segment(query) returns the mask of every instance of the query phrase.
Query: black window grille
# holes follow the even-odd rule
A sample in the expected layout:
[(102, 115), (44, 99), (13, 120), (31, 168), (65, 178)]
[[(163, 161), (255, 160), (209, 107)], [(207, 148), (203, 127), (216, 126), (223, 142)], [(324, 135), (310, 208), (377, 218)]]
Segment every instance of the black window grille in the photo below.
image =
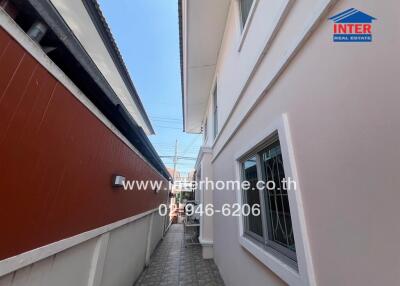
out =
[[(256, 150), (241, 163), (242, 167), (242, 178), (250, 183), (250, 189), (243, 191), (243, 203), (251, 206), (255, 204), (259, 204), (261, 208), (261, 213), (258, 217), (250, 215), (244, 218), (245, 234), (259, 241), (267, 248), (271, 248), (295, 262), (296, 262), (296, 249), (289, 203), (289, 199), (282, 155), (280, 142), (277, 134), (267, 142), (267, 143)], [(263, 181), (268, 186), (261, 190), (257, 189), (257, 181)]]

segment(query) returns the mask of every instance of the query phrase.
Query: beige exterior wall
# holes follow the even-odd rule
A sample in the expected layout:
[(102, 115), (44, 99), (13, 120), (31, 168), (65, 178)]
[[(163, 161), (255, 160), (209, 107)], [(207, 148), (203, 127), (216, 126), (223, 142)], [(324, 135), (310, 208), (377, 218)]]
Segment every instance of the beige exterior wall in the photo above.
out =
[[(400, 283), (400, 265), (398, 209), (400, 179), (397, 174), (400, 160), (400, 114), (398, 110), (400, 103), (398, 80), (400, 73), (400, 21), (397, 13), (400, 8), (399, 1), (341, 1), (324, 11), (325, 5), (336, 1), (319, 0), (293, 1), (286, 6), (285, 1), (259, 1), (239, 53), (238, 49), (241, 38), (238, 22), (236, 1), (232, 1), (217, 66), (219, 119), (221, 133), (214, 144), (212, 166), (213, 178), (219, 180), (236, 180), (235, 159), (238, 150), (243, 148), (248, 140), (262, 133), (263, 129), (285, 113), (287, 113), (301, 191), (301, 195), (317, 285), (396, 285)], [(285, 283), (239, 244), (238, 218), (215, 215), (214, 217), (214, 258), (227, 285), (281, 285)], [(378, 18), (373, 27), (373, 43), (332, 43), (332, 23), (328, 21), (328, 17), (353, 7)], [(216, 209), (221, 209), (223, 203), (233, 203), (237, 201), (235, 192), (214, 192), (213, 202)], [(209, 108), (208, 131), (212, 131), (212, 112)], [(280, 18), (275, 37), (269, 37), (277, 22)], [(314, 29), (311, 37), (302, 38)]]

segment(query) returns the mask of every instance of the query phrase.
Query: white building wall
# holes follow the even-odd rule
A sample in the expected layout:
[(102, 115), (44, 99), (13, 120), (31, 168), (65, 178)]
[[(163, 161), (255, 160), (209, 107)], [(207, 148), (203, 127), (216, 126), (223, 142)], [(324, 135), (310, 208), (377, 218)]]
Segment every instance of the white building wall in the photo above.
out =
[(118, 229), (111, 234), (107, 249), (107, 253), (103, 271), (101, 286), (110, 286), (114, 285), (129, 286), (133, 285), (135, 279), (141, 272), (144, 267), (146, 254), (147, 235), (149, 231), (150, 216), (148, 216), (139, 220), (134, 224), (127, 225)]
[(92, 255), (94, 251), (96, 243), (96, 238), (95, 238), (74, 247), (66, 251), (64, 251), (14, 272), (0, 278), (0, 286), (23, 286), (30, 285), (34, 286), (51, 285), (66, 285), (88, 285), (81, 282), (88, 281)]
[[(260, 0), (240, 52), (238, 46), (240, 35), (235, 15), (237, 7), (232, 3), (217, 67), (220, 135), (213, 147), (213, 179), (224, 180), (236, 180), (235, 159), (236, 152), (245, 146), (249, 138), (253, 138), (284, 113), (288, 115), (302, 198), (317, 285), (399, 285), (400, 252), (396, 251), (400, 235), (400, 228), (397, 222), (400, 193), (395, 191), (400, 184), (398, 170), (400, 138), (397, 131), (400, 127), (398, 76), (400, 72), (400, 59), (398, 52), (400, 45), (400, 21), (397, 15), (400, 3), (394, 0), (384, 2), (347, 0), (340, 1), (324, 13), (327, 4), (337, 2), (322, 0), (294, 1), (286, 7), (284, 1), (266, 1)], [(214, 219), (214, 258), (227, 285), (284, 285), (283, 281), (239, 244), (238, 219), (215, 214)], [(373, 43), (332, 43), (332, 23), (326, 18), (353, 7), (379, 19), (373, 24)], [(216, 209), (221, 209), (223, 203), (236, 203), (236, 194), (232, 192), (214, 192), (213, 202)], [(268, 35), (281, 11), (286, 11), (274, 38), (269, 41)], [(238, 97), (237, 108), (233, 107)]]
[(151, 241), (149, 251), (150, 249), (149, 254), (153, 253), (153, 252), (157, 246), (163, 236), (164, 228), (164, 223), (168, 223), (168, 221), (169, 220), (165, 221), (165, 217), (160, 215), (158, 211), (154, 213), (153, 218), (151, 236)]
[[(132, 286), (143, 270), (145, 264), (147, 244), (150, 240), (150, 251), (152, 253), (162, 237), (164, 226), (164, 219), (155, 211), (151, 226), (150, 221), (151, 214), (146, 216), (70, 248), (11, 273), (4, 276), (0, 277), (0, 286), (76, 286)], [(150, 228), (152, 228), (151, 237), (148, 237)]]

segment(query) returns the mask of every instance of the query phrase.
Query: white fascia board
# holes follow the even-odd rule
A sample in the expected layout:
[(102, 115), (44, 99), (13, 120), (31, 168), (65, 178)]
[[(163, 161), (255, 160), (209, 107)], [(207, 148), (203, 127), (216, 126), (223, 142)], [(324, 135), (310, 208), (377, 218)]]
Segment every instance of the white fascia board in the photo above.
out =
[(182, 5), (183, 43), (183, 72), (184, 90), (183, 101), (184, 99), (185, 132), (192, 133), (200, 133), (202, 121), (206, 110), (211, 87), (214, 79), (215, 70), (219, 52), (224, 33), (230, 4), (231, 0), (204, 0), (200, 1), (194, 0), (184, 0)]

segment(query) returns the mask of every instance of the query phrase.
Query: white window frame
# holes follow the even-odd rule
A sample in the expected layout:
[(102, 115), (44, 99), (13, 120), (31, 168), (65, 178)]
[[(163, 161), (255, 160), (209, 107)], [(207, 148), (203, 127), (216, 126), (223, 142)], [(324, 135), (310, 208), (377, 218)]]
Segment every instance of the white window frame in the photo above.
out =
[(211, 91), (212, 115), (212, 122), (213, 128), (212, 132), (213, 141), (215, 142), (218, 137), (220, 131), (219, 127), (220, 121), (219, 123), (218, 110), (218, 88), (217, 77), (215, 77), (214, 83), (213, 83)]
[(238, 52), (240, 52), (246, 37), (253, 18), (256, 9), (258, 4), (259, 0), (253, 0), (252, 6), (251, 6), (247, 19), (243, 26), (242, 19), (241, 5), (240, 0), (235, 0), (236, 4), (236, 11), (237, 11), (236, 15), (238, 19), (238, 28), (240, 32), (240, 36), (238, 44)]
[[(297, 258), (296, 251), (288, 248), (277, 243), (270, 237), (271, 228), (271, 223), (269, 216), (269, 211), (268, 198), (263, 190), (258, 190), (259, 195), (263, 233), (261, 236), (248, 229), (247, 217), (244, 223), (244, 231), (246, 235), (254, 239), (268, 249), (275, 252), (277, 256), (278, 256), (288, 264), (292, 265), (295, 268), (297, 268)], [(263, 171), (261, 154), (273, 144), (280, 140), (277, 132), (276, 132), (270, 136), (258, 147), (252, 150), (250, 153), (240, 160), (241, 164), (242, 180), (246, 180), (244, 173), (243, 164), (251, 158), (256, 158), (256, 164), (257, 180), (262, 180), (265, 175)], [(246, 194), (248, 191), (242, 191), (243, 203), (246, 203)], [(281, 145), (279, 142), (279, 147), (281, 150)], [(253, 192), (253, 189), (249, 191)]]
[(208, 127), (209, 121), (208, 123), (208, 118), (206, 117), (203, 124), (203, 143), (206, 143), (208, 138), (208, 133), (209, 125)]
[[(236, 159), (236, 174), (237, 180), (241, 180), (241, 167), (242, 159), (262, 144), (277, 132), (279, 137), (285, 174), (287, 178), (289, 177), (296, 181), (296, 190), (288, 190), (288, 196), (295, 242), (296, 244), (297, 268), (292, 265), (280, 257), (276, 252), (267, 250), (261, 245), (245, 235), (244, 219), (241, 215), (239, 218), (239, 240), (240, 244), (284, 281), (290, 285), (312, 286), (316, 285), (311, 252), (307, 232), (303, 207), (301, 197), (301, 187), (297, 173), (293, 148), (290, 132), (287, 114), (283, 114), (263, 130), (257, 137), (249, 137), (246, 146), (239, 150), (235, 157)], [(237, 200), (241, 205), (243, 201), (242, 190), (237, 190)]]

